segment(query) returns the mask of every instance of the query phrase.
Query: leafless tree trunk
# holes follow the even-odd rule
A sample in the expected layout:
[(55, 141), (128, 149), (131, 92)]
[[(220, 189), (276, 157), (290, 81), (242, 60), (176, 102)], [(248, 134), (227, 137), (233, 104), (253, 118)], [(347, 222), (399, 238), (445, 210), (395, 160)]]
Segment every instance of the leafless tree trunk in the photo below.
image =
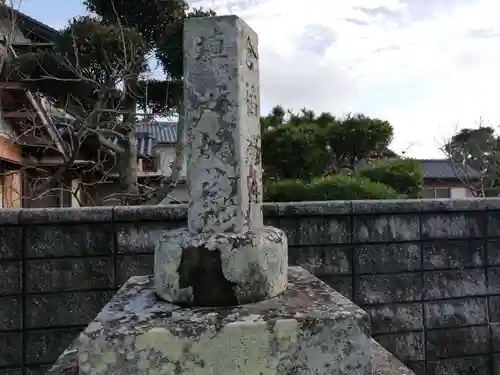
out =
[(122, 135), (119, 143), (123, 150), (118, 162), (118, 172), (120, 176), (120, 185), (123, 192), (130, 195), (138, 195), (137, 180), (137, 157), (138, 157), (136, 141), (136, 118), (135, 114), (137, 110), (137, 102), (134, 95), (137, 89), (137, 76), (127, 78), (124, 89), (125, 93), (124, 107), (126, 112), (123, 116)]

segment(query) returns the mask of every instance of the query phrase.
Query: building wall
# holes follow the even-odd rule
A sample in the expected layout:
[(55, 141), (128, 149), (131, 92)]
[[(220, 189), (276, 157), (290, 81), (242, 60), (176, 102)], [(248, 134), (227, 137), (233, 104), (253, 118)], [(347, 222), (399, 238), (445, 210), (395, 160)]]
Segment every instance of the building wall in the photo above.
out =
[(2, 112), (0, 107), (0, 159), (3, 159), (20, 164), (21, 164), (22, 160), (20, 147), (17, 143), (13, 141), (14, 137), (14, 132), (12, 128), (3, 118)]
[[(84, 205), (89, 206), (97, 205), (104, 206), (113, 206), (117, 205), (117, 202), (113, 200), (107, 200), (102, 203), (102, 199), (110, 196), (118, 191), (118, 182), (109, 180), (105, 183), (97, 184), (86, 187), (86, 192), (82, 194), (84, 203)], [(174, 188), (162, 202), (162, 204), (167, 204), (183, 202), (187, 202), (189, 198), (187, 187), (185, 184), (180, 184)], [(153, 187), (156, 182), (154, 178), (148, 186)]]
[[(499, 373), (500, 366), (500, 199), (476, 199), (472, 200), (427, 200), (332, 202), (264, 205), (266, 222), (286, 231), (289, 241), (289, 259), (291, 264), (304, 266), (370, 313), (374, 338), (421, 375), (469, 374), (492, 375)], [(152, 273), (154, 244), (165, 231), (185, 225), (186, 206), (173, 206), (22, 210), (6, 210), (0, 211), (0, 296), (0, 369), (27, 367), (41, 374), (100, 310), (118, 288), (131, 276)]]
[(424, 189), (437, 188), (446, 188), (450, 189), (451, 193), (450, 198), (457, 199), (469, 198), (473, 198), (473, 195), (470, 189), (464, 186), (464, 184), (459, 181), (446, 181), (438, 182), (431, 180), (424, 180)]
[[(172, 172), (170, 167), (175, 159), (175, 146), (168, 144), (161, 144), (154, 147), (154, 152), (157, 158), (157, 171), (147, 171), (150, 172), (159, 172), (163, 176), (169, 176)], [(91, 202), (99, 202), (104, 198), (118, 191), (118, 182), (110, 179), (104, 183), (97, 184), (87, 187), (85, 195), (89, 197), (85, 202), (86, 205), (94, 205), (96, 204)], [(187, 202), (189, 198), (187, 187), (185, 184), (180, 184), (174, 188), (162, 202), (164, 204), (183, 202)], [(148, 186), (153, 187), (158, 184), (158, 182), (161, 176), (156, 177), (158, 178), (151, 177)], [(107, 200), (109, 201), (99, 203), (99, 205), (111, 206), (117, 205), (116, 201)], [(181, 174), (181, 178), (184, 178), (185, 176)]]
[(158, 159), (158, 172), (162, 172), (163, 174), (167, 176), (171, 174), (171, 170), (170, 166), (174, 161), (176, 156), (175, 153), (175, 149), (173, 145), (162, 144), (155, 147), (155, 153)]
[[(22, 191), (21, 174), (19, 171), (11, 170), (0, 170), (0, 180), (1, 198), (0, 207), (7, 208), (20, 208), (22, 205)], [(19, 145), (12, 141), (14, 134), (12, 129), (8, 123), (3, 118), (1, 108), (0, 109), (0, 160), (4, 160), (14, 164), (22, 165), (22, 160), (21, 151)]]
[(22, 187), (21, 172), (17, 171), (10, 171), (3, 174), (3, 208), (22, 208)]

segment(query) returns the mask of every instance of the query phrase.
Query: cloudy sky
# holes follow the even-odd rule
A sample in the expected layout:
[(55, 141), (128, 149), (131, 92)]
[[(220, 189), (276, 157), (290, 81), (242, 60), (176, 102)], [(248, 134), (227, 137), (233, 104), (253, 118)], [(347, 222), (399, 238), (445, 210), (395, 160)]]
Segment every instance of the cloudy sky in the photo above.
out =
[[(238, 14), (258, 32), (260, 39), (261, 71), (261, 102), (264, 113), (277, 104), (297, 110), (305, 106), (318, 112), (327, 111), (337, 115), (354, 112), (382, 118), (391, 122), (395, 129), (394, 149), (419, 158), (442, 157), (437, 147), (458, 127), (474, 126), (481, 117), (493, 125), (500, 124), (500, 60), (500, 2), (496, 0), (310, 0), (304, 1), (278, 0), (191, 0), (192, 5), (209, 7), (221, 14)], [(71, 16), (85, 12), (78, 0), (23, 0), (21, 11), (56, 28), (63, 26)]]

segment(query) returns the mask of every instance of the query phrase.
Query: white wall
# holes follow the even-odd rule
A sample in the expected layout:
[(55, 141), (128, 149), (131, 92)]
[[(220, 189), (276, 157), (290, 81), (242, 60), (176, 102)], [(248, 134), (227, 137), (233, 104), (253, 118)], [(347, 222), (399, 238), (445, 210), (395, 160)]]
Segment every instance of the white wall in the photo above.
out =
[[(159, 145), (155, 147), (155, 151), (158, 158), (159, 168), (158, 172), (160, 172), (165, 176), (169, 176), (172, 172), (171, 168), (171, 164), (175, 161), (175, 145)], [(188, 195), (187, 185), (181, 184), (176, 187), (170, 192), (169, 197), (165, 197), (161, 204), (177, 203), (177, 200), (184, 202), (187, 202), (189, 199), (189, 193)], [(186, 174), (185, 163), (184, 164), (180, 174), (180, 179), (183, 180), (186, 178)]]
[(467, 197), (468, 196), (467, 191), (468, 190), (464, 187), (452, 187), (450, 190), (450, 194), (451, 198), (456, 199), (463, 199)]
[(175, 159), (175, 149), (173, 145), (159, 145), (155, 147), (155, 152), (157, 156), (158, 160), (158, 172), (161, 172), (163, 175), (168, 176), (171, 174), (171, 165)]

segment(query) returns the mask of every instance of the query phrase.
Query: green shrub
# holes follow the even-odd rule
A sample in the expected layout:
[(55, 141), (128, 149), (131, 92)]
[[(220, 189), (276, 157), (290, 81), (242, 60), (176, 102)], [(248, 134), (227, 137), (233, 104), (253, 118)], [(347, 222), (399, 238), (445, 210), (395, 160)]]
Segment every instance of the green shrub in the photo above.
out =
[(423, 171), (419, 161), (412, 159), (392, 159), (390, 160), (380, 160), (369, 166), (363, 168), (355, 172), (357, 176), (370, 179), (372, 181), (379, 182), (391, 187), (400, 194), (408, 198), (420, 198), (423, 190)]
[(382, 183), (372, 181), (368, 179), (354, 176), (342, 175), (335, 175), (313, 181), (308, 187), (308, 200), (314, 201), (337, 200), (347, 200), (394, 199), (398, 198), (398, 193), (390, 187)]
[(308, 195), (307, 191), (308, 187), (307, 184), (300, 180), (282, 180), (277, 182), (267, 183), (264, 186), (264, 200), (272, 202), (285, 202), (304, 201), (304, 196)]
[(284, 180), (274, 183), (266, 184), (264, 188), (264, 200), (275, 202), (312, 201), (343, 200), (395, 199), (398, 198), (398, 193), (390, 187), (381, 183), (375, 182), (365, 178), (346, 176), (348, 175), (334, 175), (327, 177), (315, 180), (308, 184), (298, 180)]
[(484, 189), (485, 196), (488, 197), (499, 197), (500, 195), (500, 187), (496, 186), (497, 187), (488, 187)]

